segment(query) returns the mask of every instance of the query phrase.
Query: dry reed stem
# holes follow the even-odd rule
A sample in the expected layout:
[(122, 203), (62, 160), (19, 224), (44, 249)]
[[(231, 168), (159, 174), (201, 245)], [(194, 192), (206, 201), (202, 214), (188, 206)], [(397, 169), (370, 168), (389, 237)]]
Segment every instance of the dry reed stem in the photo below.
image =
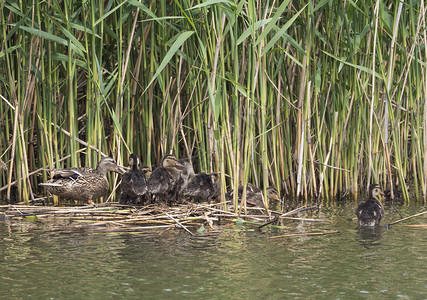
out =
[(427, 213), (427, 211), (425, 211), (420, 213), (419, 213), (403, 218), (393, 222), (386, 225), (387, 226), (393, 225), (400, 222), (413, 218)]

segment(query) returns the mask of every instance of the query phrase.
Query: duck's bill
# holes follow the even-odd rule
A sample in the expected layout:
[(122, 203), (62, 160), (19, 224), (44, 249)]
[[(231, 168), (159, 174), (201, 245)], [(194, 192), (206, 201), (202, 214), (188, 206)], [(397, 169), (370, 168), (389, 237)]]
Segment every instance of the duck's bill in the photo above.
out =
[(182, 167), (183, 169), (184, 165), (177, 161), (176, 160), (175, 166), (180, 167)]
[(122, 175), (127, 171), (123, 169), (124, 168), (119, 167), (114, 171), (117, 173), (121, 175)]
[(283, 204), (284, 203), (282, 199), (278, 196), (274, 197), (272, 199), (279, 202)]

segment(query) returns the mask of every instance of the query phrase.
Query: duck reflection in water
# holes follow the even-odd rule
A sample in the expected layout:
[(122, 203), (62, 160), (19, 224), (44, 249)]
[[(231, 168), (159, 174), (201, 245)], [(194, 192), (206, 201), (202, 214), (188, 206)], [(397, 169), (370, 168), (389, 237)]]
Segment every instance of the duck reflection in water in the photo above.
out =
[(359, 226), (357, 229), (357, 235), (356, 239), (364, 248), (368, 249), (379, 246), (382, 236), (382, 234), (388, 229), (384, 226), (375, 226), (371, 227), (367, 226)]

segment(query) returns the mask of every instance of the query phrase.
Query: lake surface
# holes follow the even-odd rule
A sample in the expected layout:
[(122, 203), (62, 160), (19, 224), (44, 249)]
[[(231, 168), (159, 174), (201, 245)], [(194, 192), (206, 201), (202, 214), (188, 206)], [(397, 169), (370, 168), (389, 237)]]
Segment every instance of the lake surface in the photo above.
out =
[[(162, 231), (128, 232), (110, 232), (106, 229), (84, 228), (52, 223), (8, 220), (0, 221), (0, 298), (7, 299), (226, 299), (427, 299), (427, 239), (426, 228), (401, 226), (411, 224), (427, 224), (427, 215), (376, 230), (360, 231), (354, 218), (355, 203), (351, 202), (341, 206), (325, 207), (316, 212), (300, 214), (301, 216), (326, 219), (330, 222), (318, 222), (284, 221), (286, 229), (257, 228), (247, 225), (236, 225), (232, 223), (216, 226), (214, 230), (191, 236), (182, 229)], [(275, 236), (295, 233), (332, 231), (339, 230), (337, 234), (318, 236), (302, 236), (271, 239)], [(405, 216), (423, 211), (423, 206), (399, 206)], [(389, 206), (383, 225), (401, 218)]]

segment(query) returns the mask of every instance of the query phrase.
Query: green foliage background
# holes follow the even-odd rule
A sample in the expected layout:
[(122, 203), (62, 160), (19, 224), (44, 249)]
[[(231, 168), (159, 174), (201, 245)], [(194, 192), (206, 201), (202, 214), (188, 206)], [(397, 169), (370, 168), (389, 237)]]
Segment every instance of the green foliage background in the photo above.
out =
[(426, 114), (427, 84), (427, 51), (426, 9), (424, 1), (257, 1), (253, 0), (167, 1), (56, 1), (1, 1), (0, 65), (0, 186), (3, 199), (11, 198), (9, 186), (16, 181), (18, 197), (26, 201), (42, 193), (36, 185), (47, 178), (43, 168), (85, 165), (94, 167), (102, 154), (110, 155), (123, 165), (132, 151), (141, 154), (146, 165), (157, 164), (164, 153), (173, 153), (179, 158), (192, 156), (197, 171), (220, 172), (223, 190), (248, 181), (260, 186), (275, 185), (284, 194), (307, 197), (328, 197), (340, 195), (348, 190), (355, 196), (370, 183), (378, 182), (385, 187), (397, 184), (406, 194), (408, 182), (415, 198), (426, 196), (427, 146)]

